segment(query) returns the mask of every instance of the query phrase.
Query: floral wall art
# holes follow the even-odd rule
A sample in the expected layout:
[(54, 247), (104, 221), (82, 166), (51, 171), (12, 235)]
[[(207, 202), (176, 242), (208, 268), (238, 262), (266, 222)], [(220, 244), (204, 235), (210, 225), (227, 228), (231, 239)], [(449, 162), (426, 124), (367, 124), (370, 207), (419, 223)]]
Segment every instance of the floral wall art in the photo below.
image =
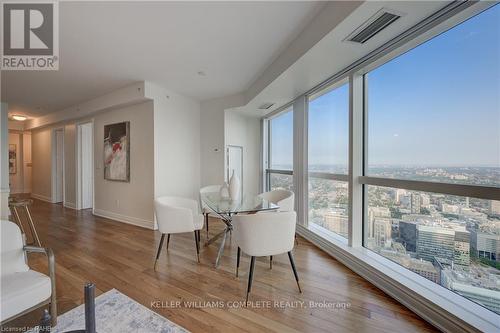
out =
[(130, 180), (130, 121), (119, 123), (104, 125), (104, 178), (107, 180), (129, 182)]

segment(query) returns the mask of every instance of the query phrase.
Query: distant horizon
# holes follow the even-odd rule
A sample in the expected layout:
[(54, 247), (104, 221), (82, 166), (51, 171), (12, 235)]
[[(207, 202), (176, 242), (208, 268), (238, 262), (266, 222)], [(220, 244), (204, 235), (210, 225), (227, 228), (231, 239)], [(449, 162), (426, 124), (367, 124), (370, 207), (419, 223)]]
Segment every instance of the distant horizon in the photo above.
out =
[[(423, 168), (430, 167), (437, 168), (435, 167), (444, 168), (493, 168), (500, 169), (500, 166), (490, 165), (483, 165), (479, 164), (475, 165), (462, 165), (440, 164), (398, 164), (383, 163), (379, 164), (371, 164), (367, 166), (370, 167), (402, 167)], [(319, 163), (314, 164), (309, 164), (309, 167), (314, 166), (333, 166), (346, 168), (349, 166), (345, 164), (337, 164)], [(292, 166), (292, 164), (274, 164), (274, 166)]]

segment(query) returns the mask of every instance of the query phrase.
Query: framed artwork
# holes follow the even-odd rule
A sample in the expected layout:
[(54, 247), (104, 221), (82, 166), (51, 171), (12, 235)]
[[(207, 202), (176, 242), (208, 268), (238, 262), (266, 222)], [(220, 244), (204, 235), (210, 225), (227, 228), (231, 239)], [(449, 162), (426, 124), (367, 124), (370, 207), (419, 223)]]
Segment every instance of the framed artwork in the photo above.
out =
[(9, 174), (16, 174), (17, 172), (17, 149), (16, 144), (9, 144)]
[(130, 182), (130, 121), (119, 123), (104, 125), (104, 179), (114, 181)]

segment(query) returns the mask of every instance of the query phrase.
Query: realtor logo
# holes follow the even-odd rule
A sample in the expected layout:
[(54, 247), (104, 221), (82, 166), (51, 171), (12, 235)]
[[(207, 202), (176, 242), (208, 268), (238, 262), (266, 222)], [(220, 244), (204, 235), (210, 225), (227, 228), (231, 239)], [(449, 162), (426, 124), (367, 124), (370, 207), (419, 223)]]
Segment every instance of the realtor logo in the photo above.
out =
[(2, 49), (1, 56), (1, 70), (57, 70), (59, 61), (58, 37), (58, 2), (21, 2), (2, 2), (1, 9), (3, 42), (1, 44)]

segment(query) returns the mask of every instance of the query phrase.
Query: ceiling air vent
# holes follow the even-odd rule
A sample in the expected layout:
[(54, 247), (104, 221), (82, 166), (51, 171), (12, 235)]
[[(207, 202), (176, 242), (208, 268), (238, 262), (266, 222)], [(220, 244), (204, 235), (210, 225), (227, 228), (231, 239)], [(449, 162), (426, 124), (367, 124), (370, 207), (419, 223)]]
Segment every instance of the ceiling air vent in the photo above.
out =
[(269, 103), (264, 103), (257, 108), (260, 110), (267, 110), (271, 108), (275, 103), (273, 103), (267, 102)]
[(394, 12), (393, 10), (382, 9), (374, 15), (347, 37), (345, 40), (346, 41), (363, 44), (364, 43), (373, 37), (382, 30), (400, 18), (402, 14)]

